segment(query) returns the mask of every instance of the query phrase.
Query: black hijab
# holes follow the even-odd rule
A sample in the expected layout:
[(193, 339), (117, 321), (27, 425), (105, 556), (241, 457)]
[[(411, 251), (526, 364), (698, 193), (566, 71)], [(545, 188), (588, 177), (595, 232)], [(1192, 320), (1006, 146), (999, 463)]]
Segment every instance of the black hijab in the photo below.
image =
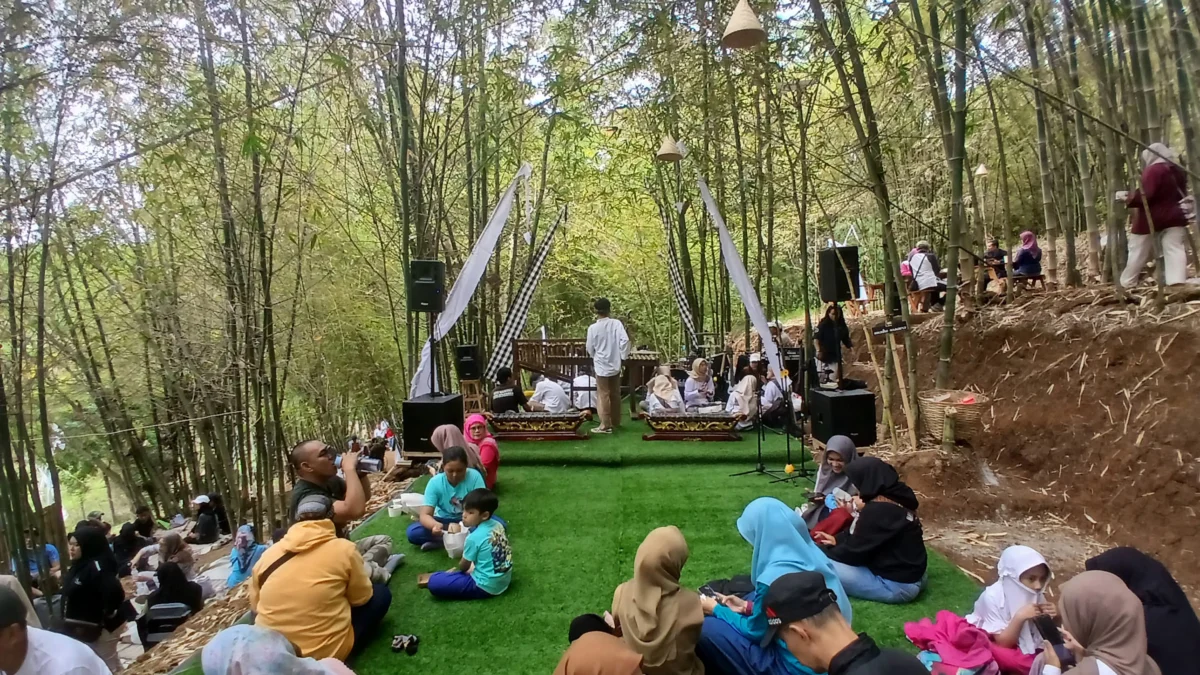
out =
[(123, 608), (125, 598), (123, 589), (117, 577), (118, 566), (102, 530), (98, 527), (78, 527), (72, 535), (80, 550), (80, 557), (72, 561), (64, 578), (63, 593), (66, 600), (64, 614), (67, 618), (101, 624), (109, 631), (124, 623)]
[(882, 496), (912, 511), (917, 510), (919, 503), (914, 491), (901, 480), (894, 467), (875, 457), (862, 457), (853, 462), (846, 464), (844, 471), (858, 491), (863, 502), (869, 502), (875, 498)]
[(112, 546), (114, 555), (118, 563), (123, 565), (131, 560), (133, 556), (145, 546), (147, 542), (138, 534), (135, 524), (127, 522), (121, 526), (119, 534), (114, 538)]
[(1200, 663), (1200, 621), (1183, 591), (1164, 565), (1153, 557), (1131, 547), (1117, 547), (1104, 552), (1088, 560), (1085, 564), (1086, 569), (1105, 571), (1118, 576), (1143, 604), (1148, 642), (1147, 652), (1164, 673), (1195, 673)]
[(149, 599), (148, 605), (153, 606), (168, 603), (182, 603), (191, 608), (193, 613), (199, 612), (203, 607), (202, 589), (198, 584), (189, 581), (182, 569), (178, 564), (171, 562), (165, 562), (157, 568), (157, 580), (159, 588)]

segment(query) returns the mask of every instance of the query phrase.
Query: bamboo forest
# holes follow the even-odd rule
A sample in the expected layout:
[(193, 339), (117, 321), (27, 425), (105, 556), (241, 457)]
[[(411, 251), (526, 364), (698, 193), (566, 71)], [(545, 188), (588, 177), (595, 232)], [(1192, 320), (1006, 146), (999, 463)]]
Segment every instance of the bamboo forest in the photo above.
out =
[[(1016, 386), (1028, 368), (1062, 368), (1067, 380), (1052, 396), (1087, 401), (1090, 368), (1115, 367), (1114, 352), (1077, 358), (1024, 334), (981, 344), (980, 311), (1011, 312), (1045, 291), (1063, 312), (1115, 307), (1159, 322), (1200, 295), (1179, 296), (1161, 237), (1137, 251), (1153, 265), (1140, 296), (1122, 277), (1133, 247), (1126, 196), (1140, 190), (1144, 166), (1167, 158), (1200, 189), (1196, 80), (1200, 75), (1200, 0), (471, 0), (184, 0), (0, 1), (0, 212), (4, 221), (0, 378), (0, 533), (27, 587), (25, 532), (64, 551), (75, 522), (96, 508), (121, 521), (142, 503), (164, 518), (189, 513), (194, 495), (220, 493), (231, 518), (266, 534), (287, 518), (294, 444), (317, 437), (339, 447), (386, 419), (399, 431), (433, 321), (408, 303), (412, 261), (443, 260), (450, 287), (511, 189), (511, 210), (464, 313), (434, 351), (435, 368), (453, 381), (455, 346), (476, 344), (484, 360), (513, 336), (501, 335), (514, 306), (528, 304), (522, 339), (582, 339), (595, 319), (593, 300), (606, 296), (636, 347), (688, 365), (695, 339), (737, 352), (759, 334), (721, 245), (725, 226), (767, 319), (785, 321), (805, 345), (822, 312), (817, 255), (831, 246), (857, 246), (861, 277), (912, 330), (891, 337), (854, 327), (860, 372), (882, 396), (882, 439), (896, 448), (943, 442), (918, 439), (921, 391), (969, 387), (984, 360), (1020, 350), (1035, 359), (986, 386)], [(990, 283), (982, 257), (991, 245), (1016, 253), (1027, 234), (1042, 243), (1041, 286)], [(1112, 426), (1132, 440), (1143, 421), (1131, 401), (1159, 361), (1153, 357), (1096, 411), (1097, 426), (1078, 422), (1081, 438)], [(920, 242), (947, 267), (944, 298), (929, 313), (906, 292), (907, 261)], [(1002, 415), (1033, 426), (1047, 407), (1014, 401)], [(1183, 237), (1190, 277), (1198, 276), (1195, 220)], [(1046, 327), (1047, 341), (1065, 349), (1083, 334)], [(536, 264), (541, 281), (526, 299), (523, 282)], [(746, 41), (733, 34), (739, 19), (758, 33)], [(719, 228), (701, 193), (703, 183), (724, 223)], [(1155, 336), (1159, 359), (1170, 347), (1166, 332)]]

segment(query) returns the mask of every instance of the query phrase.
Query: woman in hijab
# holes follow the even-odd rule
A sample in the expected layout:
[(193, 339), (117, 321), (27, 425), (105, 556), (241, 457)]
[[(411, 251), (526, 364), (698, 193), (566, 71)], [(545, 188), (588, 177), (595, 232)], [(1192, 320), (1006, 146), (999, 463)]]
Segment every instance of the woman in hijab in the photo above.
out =
[[(1086, 571), (1062, 585), (1059, 603), (1065, 645), (1074, 655), (1077, 665), (1069, 671), (1076, 675), (1162, 675), (1160, 668), (1147, 654), (1147, 636), (1142, 607), (1137, 597), (1115, 575), (1101, 571)], [(1058, 656), (1048, 642), (1043, 642), (1043, 652), (1036, 658), (1030, 675), (1060, 675), (1063, 669)], [(1194, 672), (1195, 663), (1188, 668), (1177, 673)]]
[(756, 422), (758, 402), (757, 395), (758, 377), (752, 372), (744, 369), (736, 386), (731, 390), (726, 407), (726, 412), (736, 415), (740, 415), (742, 419), (737, 423), (736, 427), (743, 430), (753, 427)]
[(641, 406), (642, 410), (651, 414), (663, 412), (676, 413), (684, 413), (684, 401), (679, 392), (678, 384), (672, 375), (668, 366), (660, 366), (656, 374), (647, 384), (647, 395)]
[[(453, 425), (441, 425), (435, 429), (430, 438), (431, 442), (438, 451), (442, 452), (451, 447), (460, 447), (466, 450), (468, 462), (468, 468), (476, 469), (482, 475), (486, 475), (486, 468), (483, 463), (478, 450), (468, 442), (460, 429)], [(438, 472), (431, 467), (431, 474), (435, 476)]]
[(642, 656), (633, 650), (619, 637), (615, 635), (604, 619), (594, 614), (578, 616), (571, 624), (569, 632), (570, 647), (565, 652), (554, 671), (554, 675), (642, 675)]
[(112, 542), (112, 549), (119, 568), (119, 576), (128, 576), (131, 572), (131, 562), (140, 550), (153, 542), (140, 536), (134, 524), (128, 522), (122, 525), (119, 533)]
[(830, 303), (816, 328), (814, 341), (817, 359), (818, 382), (824, 388), (838, 388), (842, 378), (842, 347), (853, 348), (850, 333), (840, 308), (836, 303)]
[(494, 489), (496, 482), (500, 456), (497, 442), (491, 434), (488, 427), (487, 419), (482, 414), (474, 414), (468, 417), (464, 426), (467, 448), (477, 453), (484, 468), (483, 475), (488, 489)]
[(627, 645), (642, 657), (642, 670), (649, 675), (704, 675), (704, 668), (695, 652), (704, 618), (699, 597), (695, 593), (680, 588), (680, 575), (689, 555), (687, 542), (678, 528), (669, 526), (652, 530), (639, 547), (635, 559), (633, 579), (618, 586), (614, 594), (612, 612), (618, 629)]
[(63, 581), (64, 616), (73, 637), (95, 639), (82, 639), (105, 663), (114, 672), (119, 672), (121, 665), (117, 653), (118, 638), (127, 619), (124, 591), (117, 576), (117, 564), (102, 529), (94, 527), (79, 527), (68, 538), (71, 563)]
[(701, 597), (702, 607), (706, 615), (696, 652), (709, 673), (723, 673), (729, 675), (810, 675), (813, 671), (805, 667), (789, 652), (781, 638), (762, 646), (768, 628), (764, 604), (753, 600), (765, 594), (770, 584), (782, 575), (799, 571), (815, 571), (823, 574), (829, 589), (836, 594), (840, 611), (848, 622), (852, 620), (852, 607), (830, 560), (810, 538), (802, 520), (796, 512), (777, 499), (764, 497), (750, 502), (737, 522), (738, 532), (753, 548), (750, 578), (756, 589), (744, 599), (731, 596)]
[(1148, 639), (1148, 653), (1164, 673), (1176, 673), (1195, 672), (1200, 665), (1200, 622), (1187, 597), (1165, 566), (1158, 560), (1134, 548), (1118, 547), (1107, 551), (1086, 561), (1086, 569), (1108, 572), (1120, 578), (1142, 603)]
[(910, 602), (917, 597), (925, 585), (927, 560), (921, 523), (916, 514), (918, 501), (912, 489), (902, 482), (892, 466), (875, 457), (864, 457), (845, 467), (846, 474), (860, 493), (853, 498), (860, 514), (848, 532), (837, 536), (821, 533), (813, 534), (829, 556), (846, 591), (850, 596), (884, 603), (899, 604)]
[[(815, 481), (812, 507), (805, 511), (804, 518), (809, 530), (826, 521), (840, 509), (845, 512), (845, 516), (839, 516), (843, 527), (852, 519), (851, 504), (839, 504), (834, 496), (834, 490), (840, 490), (851, 495), (857, 494), (857, 490), (845, 472), (845, 467), (856, 460), (858, 456), (855, 444), (849, 437), (842, 435), (831, 436), (827, 443)], [(842, 527), (832, 529), (824, 528), (822, 530), (835, 535)]]
[(263, 627), (252, 625), (236, 625), (219, 632), (201, 651), (201, 666), (204, 675), (277, 675), (283, 673), (291, 675), (353, 675), (352, 671), (337, 659), (329, 658), (318, 661), (311, 658), (297, 657), (295, 647), (280, 633)]
[(698, 358), (693, 361), (691, 370), (685, 384), (684, 399), (686, 407), (689, 411), (694, 410), (700, 407), (712, 404), (715, 394), (715, 387), (708, 362), (703, 358)]
[(1038, 615), (1057, 616), (1055, 604), (1046, 601), (1044, 592), (1052, 575), (1048, 564), (1043, 556), (1033, 548), (1018, 545), (1005, 548), (997, 564), (998, 580), (984, 590), (976, 602), (972, 613), (966, 617), (966, 621), (988, 633), (997, 645), (1013, 650), (1011, 668), (1004, 668), (1005, 672), (1028, 673), (1035, 653), (1041, 648), (1042, 639), (1032, 621)]
[(1021, 243), (1017, 250), (1013, 259), (1014, 276), (1018, 278), (1023, 277), (1037, 276), (1042, 274), (1041, 261), (1042, 253), (1037, 243), (1035, 234), (1031, 231), (1025, 231), (1020, 234)]
[(233, 548), (230, 554), (231, 569), (227, 580), (226, 587), (231, 589), (243, 582), (249, 577), (254, 566), (268, 546), (256, 542), (254, 531), (251, 525), (246, 524), (239, 527), (235, 539)]
[[(1125, 197), (1126, 206), (1132, 211), (1132, 222), (1128, 245), (1128, 261), (1120, 280), (1123, 288), (1135, 287), (1142, 270), (1154, 253), (1152, 235), (1157, 236), (1162, 246), (1165, 283), (1169, 285), (1183, 283), (1187, 277), (1187, 263), (1185, 245), (1187, 224), (1189, 220), (1180, 203), (1187, 195), (1187, 174), (1182, 167), (1177, 153), (1162, 143), (1154, 143), (1141, 153), (1145, 167), (1141, 176), (1141, 187)], [(1124, 193), (1117, 193), (1118, 200)]]
[(166, 562), (159, 566), (158, 573), (158, 589), (150, 594), (147, 606), (152, 607), (159, 604), (178, 603), (187, 605), (194, 614), (203, 609), (204, 604), (200, 585), (194, 582), (189, 581), (181, 568), (176, 563)]

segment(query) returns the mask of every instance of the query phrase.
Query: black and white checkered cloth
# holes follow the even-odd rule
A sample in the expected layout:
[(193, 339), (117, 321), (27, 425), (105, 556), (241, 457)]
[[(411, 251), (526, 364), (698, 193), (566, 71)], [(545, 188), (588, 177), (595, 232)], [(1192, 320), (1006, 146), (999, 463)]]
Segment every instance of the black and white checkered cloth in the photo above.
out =
[(508, 310), (508, 314), (495, 343), (493, 353), (485, 373), (486, 381), (495, 381), (496, 375), (500, 368), (512, 366), (512, 341), (519, 337), (524, 328), (535, 291), (539, 283), (543, 267), (550, 251), (553, 238), (560, 224), (565, 220), (567, 211), (564, 207), (542, 240), (523, 281)]
[(664, 225), (667, 244), (667, 260), (669, 277), (681, 319), (689, 341), (690, 346), (694, 349), (699, 347), (695, 327), (694, 320), (683, 283), (678, 263), (673, 234), (670, 223), (664, 218)]

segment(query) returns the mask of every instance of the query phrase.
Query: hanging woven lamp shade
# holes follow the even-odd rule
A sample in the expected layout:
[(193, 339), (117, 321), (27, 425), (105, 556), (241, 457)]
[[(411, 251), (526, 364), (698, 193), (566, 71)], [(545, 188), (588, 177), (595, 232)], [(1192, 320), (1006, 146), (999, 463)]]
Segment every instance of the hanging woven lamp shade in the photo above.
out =
[(723, 46), (732, 49), (748, 49), (766, 40), (766, 32), (747, 0), (739, 0), (728, 22), (721, 41)]
[(660, 148), (656, 154), (656, 160), (662, 162), (679, 162), (683, 157), (674, 139), (669, 135), (664, 135)]

